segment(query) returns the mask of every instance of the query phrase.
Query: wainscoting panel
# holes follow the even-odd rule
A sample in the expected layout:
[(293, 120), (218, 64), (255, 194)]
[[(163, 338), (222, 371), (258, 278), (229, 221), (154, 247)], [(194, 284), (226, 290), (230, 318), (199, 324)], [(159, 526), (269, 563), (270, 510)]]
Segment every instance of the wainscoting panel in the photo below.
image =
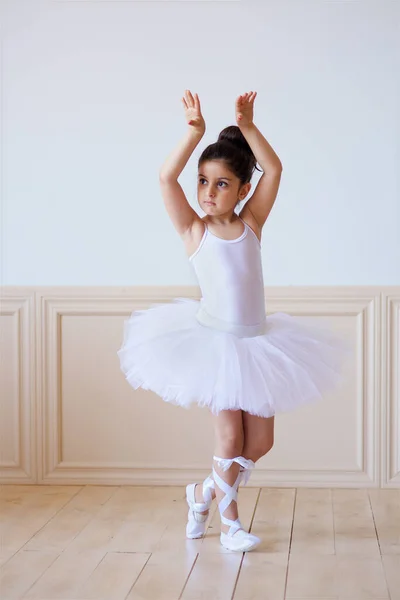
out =
[[(150, 287), (78, 287), (2, 288), (0, 350), (5, 359), (1, 368), (1, 483), (180, 485), (203, 478), (210, 472), (213, 452), (213, 428), (208, 410), (194, 407), (188, 410), (165, 403), (156, 394), (142, 390), (133, 390), (120, 370), (117, 352), (122, 342), (124, 320), (134, 311), (178, 297), (199, 298), (199, 289), (192, 286)], [(325, 397), (323, 401), (299, 408), (294, 412), (277, 415), (275, 419), (275, 445), (258, 463), (247, 486), (400, 487), (399, 364), (400, 314), (400, 288), (326, 286), (291, 287), (266, 287), (266, 309), (268, 313), (283, 311), (309, 322), (331, 327), (348, 340), (354, 351), (346, 367), (346, 379), (341, 389)]]
[(1, 312), (0, 317), (0, 481), (31, 483), (37, 482), (36, 439), (36, 414), (37, 402), (35, 368), (35, 315), (34, 311), (35, 295), (34, 291), (26, 288), (11, 289), (7, 295), (2, 289), (0, 301)]

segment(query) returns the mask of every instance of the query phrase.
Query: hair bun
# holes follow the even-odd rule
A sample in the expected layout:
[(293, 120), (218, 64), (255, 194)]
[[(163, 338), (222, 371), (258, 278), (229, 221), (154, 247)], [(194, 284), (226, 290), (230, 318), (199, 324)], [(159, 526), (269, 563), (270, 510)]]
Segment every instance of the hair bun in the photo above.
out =
[(221, 131), (218, 137), (218, 141), (226, 141), (231, 143), (243, 150), (253, 154), (253, 153), (248, 143), (243, 134), (238, 126), (232, 125), (227, 127)]

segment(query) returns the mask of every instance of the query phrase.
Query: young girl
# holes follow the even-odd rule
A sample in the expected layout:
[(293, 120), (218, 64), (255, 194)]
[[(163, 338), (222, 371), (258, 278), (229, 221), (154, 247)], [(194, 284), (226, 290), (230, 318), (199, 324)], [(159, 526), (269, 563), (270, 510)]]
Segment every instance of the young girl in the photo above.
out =
[[(342, 341), (328, 331), (307, 326), (285, 313), (274, 313), (266, 317), (260, 243), (262, 229), (276, 199), (282, 172), (281, 161), (253, 122), (253, 106), (257, 92), (250, 92), (238, 97), (235, 104), (237, 126), (230, 126), (221, 131), (217, 141), (203, 150), (198, 163), (198, 202), (205, 216), (201, 219), (189, 204), (177, 179), (206, 131), (198, 96), (186, 90), (182, 101), (188, 127), (186, 135), (164, 164), (160, 172), (160, 186), (166, 209), (182, 241), (197, 277), (202, 294), (201, 301), (182, 298), (132, 313), (124, 325), (124, 342), (118, 353), (122, 370), (131, 386), (153, 390), (167, 402), (187, 407), (193, 402), (210, 410), (215, 430), (215, 444), (212, 471), (201, 486), (193, 483), (186, 487), (186, 497), (189, 508), (186, 535), (191, 539), (204, 535), (210, 505), (216, 496), (221, 519), (221, 544), (228, 549), (241, 552), (252, 550), (262, 540), (243, 529), (238, 516), (237, 498), (239, 483), (246, 483), (256, 461), (272, 448), (274, 435), (274, 415), (318, 399), (341, 380)], [(237, 216), (234, 209), (249, 195), (251, 177), (258, 161), (263, 173), (252, 196)]]

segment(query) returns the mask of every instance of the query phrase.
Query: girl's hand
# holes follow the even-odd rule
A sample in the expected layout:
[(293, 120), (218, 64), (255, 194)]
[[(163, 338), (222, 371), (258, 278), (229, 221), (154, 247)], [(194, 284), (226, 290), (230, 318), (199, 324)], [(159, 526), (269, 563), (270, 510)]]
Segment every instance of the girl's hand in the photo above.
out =
[(185, 90), (185, 97), (182, 98), (182, 102), (184, 107), (185, 115), (188, 124), (190, 129), (199, 133), (204, 134), (206, 127), (204, 119), (201, 113), (200, 101), (196, 92), (193, 98), (193, 96), (189, 90)]
[(235, 106), (237, 126), (244, 127), (253, 124), (253, 108), (254, 102), (257, 92), (251, 92), (241, 95), (237, 98)]

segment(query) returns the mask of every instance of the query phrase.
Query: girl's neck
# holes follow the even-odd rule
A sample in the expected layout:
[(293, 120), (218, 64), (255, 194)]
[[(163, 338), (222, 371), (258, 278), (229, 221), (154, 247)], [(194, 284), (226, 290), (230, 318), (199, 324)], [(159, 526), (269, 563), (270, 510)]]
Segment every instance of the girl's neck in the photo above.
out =
[(203, 220), (208, 224), (210, 224), (218, 226), (227, 226), (235, 222), (241, 218), (234, 212), (232, 214), (228, 215), (222, 215), (218, 217), (210, 217), (210, 215), (206, 215), (208, 216)]

